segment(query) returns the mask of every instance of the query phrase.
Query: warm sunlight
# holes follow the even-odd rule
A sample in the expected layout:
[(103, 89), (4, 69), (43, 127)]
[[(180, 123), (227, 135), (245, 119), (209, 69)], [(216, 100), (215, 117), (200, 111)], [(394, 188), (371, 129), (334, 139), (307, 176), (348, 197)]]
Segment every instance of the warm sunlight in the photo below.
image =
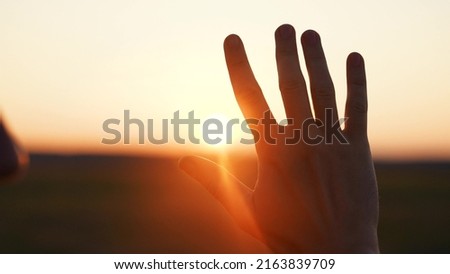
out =
[[(232, 270), (248, 274), (260, 270), (332, 270), (343, 271), (346, 264), (359, 273), (366, 265), (383, 267), (382, 260), (397, 264), (386, 268), (401, 274), (405, 267), (444, 269), (447, 261), (426, 254), (450, 253), (449, 213), (450, 177), (450, 0), (421, 1), (297, 0), (276, 1), (138, 0), (56, 0), (50, 1), (0, 0), (0, 273), (59, 272), (78, 254), (89, 254), (77, 266), (98, 274), (123, 269), (146, 269), (156, 273), (172, 270)], [(423, 260), (390, 260), (389, 254), (424, 254), (434, 262)], [(374, 263), (366, 263), (350, 257), (362, 253), (374, 254)]]
[[(212, 190), (211, 193), (215, 193), (217, 199), (221, 199), (228, 209), (230, 213), (237, 222), (244, 226), (243, 228), (248, 232), (258, 239), (264, 242), (265, 240), (262, 234), (259, 226), (254, 217), (253, 206), (249, 193), (250, 189), (237, 178), (230, 173), (225, 169), (221, 167), (219, 175), (215, 174), (205, 174), (211, 176), (211, 178), (218, 178), (218, 191)], [(223, 167), (232, 166), (232, 162), (237, 159), (230, 158), (226, 153), (218, 154), (217, 164)]]
[[(100, 151), (107, 153), (125, 152), (128, 148), (120, 145), (108, 146), (101, 143), (104, 133), (101, 126), (105, 120), (118, 117), (127, 109), (140, 118), (160, 120), (169, 118), (177, 110), (184, 113), (194, 110), (201, 117), (212, 117), (216, 113), (225, 113), (226, 118), (242, 118), (234, 97), (225, 64), (222, 43), (229, 33), (238, 33), (244, 41), (253, 70), (275, 115), (284, 113), (279, 93), (274, 52), (273, 32), (280, 24), (289, 23), (296, 27), (298, 37), (305, 29), (315, 29), (321, 34), (331, 74), (334, 80), (339, 111), (342, 116), (346, 98), (345, 59), (350, 52), (359, 50), (366, 60), (369, 89), (369, 134), (374, 155), (383, 158), (450, 158), (450, 143), (446, 137), (450, 131), (448, 123), (439, 123), (434, 117), (449, 117), (450, 113), (448, 109), (450, 81), (446, 75), (450, 57), (449, 1), (440, 1), (426, 4), (408, 1), (365, 3), (347, 1), (338, 5), (330, 0), (327, 4), (308, 1), (289, 1), (280, 6), (276, 1), (259, 3), (259, 12), (255, 14), (251, 2), (228, 1), (224, 3), (172, 1), (168, 3), (110, 1), (106, 2), (78, 1), (34, 2), (1, 1), (0, 6), (0, 23), (2, 27), (0, 59), (0, 108), (11, 129), (26, 148), (32, 151), (50, 151), (60, 153)], [(169, 146), (141, 146), (128, 151), (167, 152)], [(207, 146), (211, 148), (224, 147), (224, 140)], [(233, 133), (233, 141), (240, 135)], [(299, 58), (305, 72), (303, 59)], [(410, 67), (411, 59), (416, 65)]]
[[(204, 138), (202, 138), (205, 144), (211, 148), (223, 150), (228, 146), (234, 145), (238, 144), (241, 138), (243, 138), (244, 133), (242, 132), (241, 125), (243, 119), (235, 118), (230, 118), (226, 115), (222, 113), (216, 113), (211, 115), (204, 119), (202, 128), (200, 128), (201, 132), (198, 134)], [(208, 134), (204, 130), (209, 129), (209, 133), (214, 133), (212, 134)], [(205, 121), (206, 122), (208, 126), (205, 125)]]

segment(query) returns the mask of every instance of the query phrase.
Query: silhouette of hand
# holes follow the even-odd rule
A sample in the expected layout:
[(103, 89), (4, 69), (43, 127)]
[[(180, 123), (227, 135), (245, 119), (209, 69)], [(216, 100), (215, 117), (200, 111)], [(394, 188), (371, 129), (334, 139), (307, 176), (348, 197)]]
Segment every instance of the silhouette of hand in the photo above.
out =
[[(338, 125), (335, 131), (341, 134), (333, 137), (333, 143), (327, 142), (326, 123), (334, 125), (338, 118), (333, 84), (328, 70), (319, 35), (311, 30), (304, 32), (301, 41), (310, 83), (315, 119), (308, 100), (307, 88), (299, 64), (296, 42), (295, 31), (291, 25), (283, 25), (275, 31), (277, 65), (280, 88), (287, 117), (293, 119), (289, 125), (254, 125), (254, 137), (271, 135), (276, 144), (260, 140), (255, 144), (258, 157), (258, 176), (255, 188), (251, 190), (223, 168), (204, 158), (193, 156), (184, 157), (180, 161), (180, 168), (198, 181), (224, 206), (240, 227), (266, 244), (274, 252), (291, 253), (378, 253), (377, 225), (378, 221), (378, 197), (377, 184), (367, 136), (367, 100), (364, 61), (358, 53), (351, 53), (347, 60), (347, 78), (348, 92), (345, 115), (348, 119), (343, 130)], [(226, 60), (235, 96), (246, 119), (252, 118), (261, 123), (264, 112), (272, 117), (268, 106), (250, 68), (242, 42), (238, 36), (230, 35), (225, 39), (224, 46)], [(304, 141), (288, 144), (290, 136), (298, 129), (308, 130), (305, 140), (323, 140), (313, 145)], [(302, 127), (304, 121), (313, 121), (308, 128)]]
[(28, 160), (26, 153), (25, 153), (18, 148), (12, 139), (0, 117), (0, 180), (0, 184), (7, 181), (4, 179), (8, 179), (19, 172), (19, 170), (25, 166)]

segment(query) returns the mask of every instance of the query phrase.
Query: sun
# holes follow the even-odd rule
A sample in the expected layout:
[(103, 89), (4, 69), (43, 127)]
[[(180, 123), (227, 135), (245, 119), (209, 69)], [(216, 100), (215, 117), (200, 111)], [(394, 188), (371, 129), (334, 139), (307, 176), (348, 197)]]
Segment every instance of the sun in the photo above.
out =
[(228, 145), (234, 144), (236, 140), (236, 134), (240, 129), (236, 120), (237, 119), (231, 119), (226, 115), (222, 113), (215, 113), (208, 116), (202, 121), (201, 132), (202, 140), (204, 144), (208, 147), (213, 148), (224, 148)]

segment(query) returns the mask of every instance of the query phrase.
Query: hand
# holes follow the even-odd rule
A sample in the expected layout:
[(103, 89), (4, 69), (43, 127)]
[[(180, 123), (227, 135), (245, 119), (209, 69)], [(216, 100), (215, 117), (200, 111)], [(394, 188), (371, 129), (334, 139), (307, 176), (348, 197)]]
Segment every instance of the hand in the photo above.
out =
[[(335, 135), (332, 144), (324, 142), (312, 145), (302, 141), (295, 144), (287, 144), (294, 131), (301, 129), (304, 121), (313, 121), (306, 139), (328, 135), (323, 124), (338, 122), (334, 88), (327, 66), (319, 35), (311, 30), (304, 32), (301, 41), (310, 83), (315, 119), (312, 113), (304, 77), (300, 68), (294, 28), (289, 25), (283, 25), (275, 32), (277, 65), (280, 88), (287, 117), (293, 121), (287, 126), (275, 125), (268, 127), (258, 123), (254, 128), (254, 136), (267, 136), (268, 131), (277, 144), (259, 140), (256, 144), (258, 159), (258, 176), (255, 188), (251, 190), (223, 168), (204, 158), (190, 156), (180, 159), (180, 168), (197, 180), (224, 206), (240, 227), (263, 242), (275, 252), (286, 253), (373, 253), (378, 252), (377, 228), (378, 220), (378, 197), (377, 184), (367, 136), (367, 102), (365, 68), (363, 58), (357, 53), (349, 54), (347, 61), (347, 77), (348, 93), (345, 115), (348, 119), (345, 123), (345, 129), (337, 127), (336, 131), (342, 135)], [(235, 96), (246, 119), (255, 118), (262, 122), (265, 113), (273, 117), (250, 68), (242, 42), (238, 36), (230, 35), (225, 39), (224, 46), (226, 61)]]
[(10, 178), (19, 173), (20, 169), (23, 168), (28, 160), (26, 153), (25, 153), (19, 149), (12, 139), (5, 126), (3, 121), (0, 116), (0, 184), (6, 182)]

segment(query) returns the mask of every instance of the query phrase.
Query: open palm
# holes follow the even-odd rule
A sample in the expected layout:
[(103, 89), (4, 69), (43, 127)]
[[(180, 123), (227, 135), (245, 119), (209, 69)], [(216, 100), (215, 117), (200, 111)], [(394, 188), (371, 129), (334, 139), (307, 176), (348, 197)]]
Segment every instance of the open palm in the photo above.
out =
[[(240, 227), (263, 242), (275, 252), (290, 253), (351, 253), (378, 252), (377, 228), (378, 220), (378, 194), (375, 174), (367, 136), (367, 99), (364, 61), (358, 53), (350, 54), (347, 61), (347, 78), (348, 90), (345, 129), (339, 128), (334, 89), (318, 33), (310, 30), (303, 33), (301, 41), (310, 83), (314, 114), (309, 103), (306, 83), (300, 68), (296, 40), (295, 31), (291, 25), (283, 25), (275, 32), (277, 65), (279, 84), (287, 117), (291, 120), (287, 126), (276, 124), (248, 62), (242, 41), (235, 35), (228, 36), (224, 43), (225, 55), (232, 85), (239, 105), (246, 119), (254, 119), (253, 127), (258, 158), (258, 178), (254, 189), (250, 189), (222, 167), (204, 158), (193, 156), (181, 158), (180, 167), (203, 185), (224, 206)], [(326, 125), (333, 126), (337, 134), (332, 137)], [(301, 134), (301, 139), (292, 138)]]

